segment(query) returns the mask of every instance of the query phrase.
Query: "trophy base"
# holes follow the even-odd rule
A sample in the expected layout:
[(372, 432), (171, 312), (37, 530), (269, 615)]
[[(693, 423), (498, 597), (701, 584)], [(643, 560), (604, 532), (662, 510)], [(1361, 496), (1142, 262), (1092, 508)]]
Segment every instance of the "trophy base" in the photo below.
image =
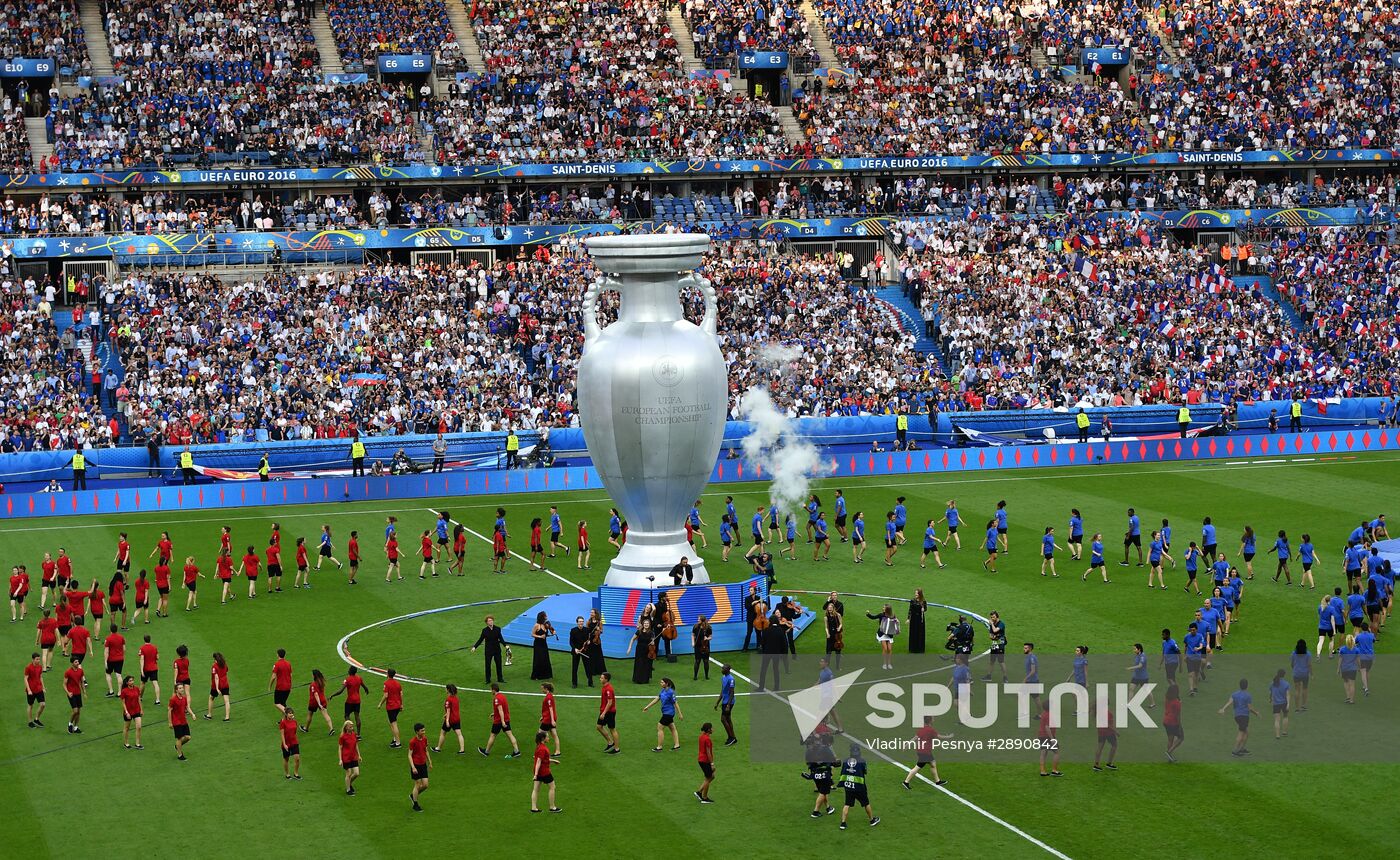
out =
[(687, 543), (684, 529), (671, 532), (645, 533), (634, 530), (628, 530), (627, 540), (609, 567), (603, 584), (613, 587), (641, 589), (662, 587), (674, 585), (669, 572), (685, 556), (693, 569), (693, 584), (709, 583), (710, 579), (704, 563), (696, 551)]

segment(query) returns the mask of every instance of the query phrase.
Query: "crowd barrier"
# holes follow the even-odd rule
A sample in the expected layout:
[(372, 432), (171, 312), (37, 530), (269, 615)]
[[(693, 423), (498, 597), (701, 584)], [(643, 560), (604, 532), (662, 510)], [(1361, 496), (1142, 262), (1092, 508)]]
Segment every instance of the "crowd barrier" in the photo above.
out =
[[(519, 493), (546, 494), (603, 489), (593, 467), (574, 466), (505, 471), (466, 471), (379, 478), (322, 478), (268, 482), (233, 482), (185, 487), (103, 489), (55, 493), (6, 494), (0, 497), (0, 519), (101, 514), (155, 513), (313, 503), (383, 501), (440, 497), (495, 496)], [(1097, 468), (1116, 464), (1179, 462), (1287, 456), (1314, 462), (1365, 453), (1400, 449), (1400, 431), (1390, 427), (1281, 434), (1142, 441), (1113, 440), (1109, 442), (930, 450), (834, 456), (826, 459), (822, 477), (828, 479), (947, 474), (1013, 469), (1061, 467)], [(765, 471), (739, 460), (720, 460), (711, 475), (712, 483), (766, 481)]]
[[(350, 438), (278, 442), (238, 442), (191, 446), (197, 465), (240, 471), (255, 471), (262, 454), (267, 453), (273, 472), (349, 469)], [(908, 435), (919, 442), (961, 443), (956, 427), (987, 433), (1021, 435), (1038, 440), (1051, 428), (1060, 439), (1076, 438), (1076, 414), (1068, 410), (998, 410), (936, 414), (933, 425), (924, 411), (909, 415)], [(874, 441), (888, 448), (896, 437), (896, 416), (890, 415), (797, 418), (793, 424), (796, 434), (820, 446), (867, 445)], [(162, 446), (156, 466), (151, 465), (145, 447), (98, 448), (87, 451), (88, 480), (158, 471), (171, 474), (176, 468), (182, 447)], [(1111, 417), (1115, 436), (1137, 436), (1178, 431), (1177, 406), (1088, 407), (1092, 434), (1098, 436), (1104, 417)], [(1384, 397), (1303, 401), (1303, 428), (1323, 429), (1374, 424), (1380, 415)], [(0, 483), (70, 479), (72, 451), (41, 451), (0, 454)], [(505, 432), (447, 434), (448, 461), (490, 468), (499, 467), (505, 457)], [(431, 462), (434, 434), (364, 437), (367, 465), (378, 459), (387, 465), (398, 449), (421, 466)], [(1281, 428), (1288, 428), (1289, 401), (1269, 401), (1242, 405), (1236, 418), (1241, 429), (1264, 430), (1274, 408)], [(586, 455), (583, 435), (580, 428), (553, 429), (548, 439), (553, 456), (563, 460)], [(1223, 408), (1216, 403), (1191, 406), (1193, 430), (1217, 425)], [(729, 421), (722, 442), (725, 450), (737, 450), (750, 429), (747, 422)], [(540, 440), (537, 431), (519, 430), (520, 449), (525, 452)]]

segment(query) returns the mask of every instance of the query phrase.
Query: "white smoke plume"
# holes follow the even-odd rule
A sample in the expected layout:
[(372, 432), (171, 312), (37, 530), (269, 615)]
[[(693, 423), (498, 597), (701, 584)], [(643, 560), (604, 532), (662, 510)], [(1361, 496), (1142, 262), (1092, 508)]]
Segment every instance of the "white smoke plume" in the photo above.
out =
[[(801, 511), (809, 495), (811, 478), (828, 470), (828, 466), (814, 445), (797, 433), (793, 421), (775, 405), (766, 386), (753, 386), (740, 398), (737, 411), (740, 418), (750, 423), (750, 430), (741, 443), (746, 460), (766, 471), (770, 477), (770, 500), (784, 513)], [(802, 354), (800, 348), (771, 344), (759, 349), (760, 365), (783, 372)]]

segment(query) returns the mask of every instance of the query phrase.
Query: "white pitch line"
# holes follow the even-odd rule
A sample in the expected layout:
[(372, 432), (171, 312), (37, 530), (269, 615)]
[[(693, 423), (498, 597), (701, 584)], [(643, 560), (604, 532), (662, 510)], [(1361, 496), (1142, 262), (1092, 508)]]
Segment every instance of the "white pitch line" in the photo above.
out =
[[(560, 581), (580, 592), (587, 593), (592, 591), (550, 570), (546, 567), (540, 567), (539, 569)], [(455, 525), (461, 525), (465, 531), (491, 545), (492, 540), (471, 528), (466, 526), (454, 519), (448, 518)], [(532, 564), (528, 558), (512, 550), (508, 550), (509, 554), (520, 560)], [(440, 511), (430, 508), (424, 508), (431, 513), (437, 516)]]

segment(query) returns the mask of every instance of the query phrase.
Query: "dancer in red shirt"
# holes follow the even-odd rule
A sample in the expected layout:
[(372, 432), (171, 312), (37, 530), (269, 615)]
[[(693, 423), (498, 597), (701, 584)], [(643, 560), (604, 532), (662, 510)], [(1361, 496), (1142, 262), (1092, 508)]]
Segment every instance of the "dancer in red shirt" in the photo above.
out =
[(108, 608), (114, 623), (120, 615), (120, 625), (123, 630), (128, 629), (128, 621), (125, 595), (128, 573), (119, 571), (113, 577), (109, 584)]
[(508, 551), (505, 534), (502, 531), (498, 530), (493, 533), (492, 541), (493, 547), (493, 572), (504, 574), (505, 570)]
[(59, 640), (58, 623), (52, 616), (50, 609), (44, 608), (41, 612), (41, 618), (36, 626), (36, 645), (40, 650), (42, 657), (43, 671), (48, 671), (52, 660), (52, 653)]
[(714, 803), (709, 796), (709, 789), (715, 778), (714, 752), (712, 736), (713, 726), (711, 722), (706, 722), (701, 726), (698, 744), (698, 764), (703, 776), (702, 785), (693, 793), (702, 804)]
[(240, 572), (247, 577), (248, 585), (248, 599), (256, 599), (256, 583), (259, 573), (260, 560), (253, 545), (249, 545), (246, 552), (241, 561)]
[(552, 736), (554, 744), (554, 751), (551, 755), (558, 756), (562, 755), (559, 735), (557, 729), (557, 712), (552, 683), (543, 683), (541, 687), (543, 696), (540, 727), (540, 731)]
[(507, 754), (506, 758), (514, 758), (520, 755), (519, 745), (513, 734), (511, 727), (508, 703), (498, 684), (492, 683), (490, 687), (492, 694), (492, 701), (491, 714), (492, 720), (491, 733), (485, 747), (478, 747), (478, 752), (484, 757), (489, 756), (490, 751), (495, 742), (498, 735), (504, 733), (511, 743), (513, 749), (512, 753)]
[(346, 793), (349, 797), (355, 795), (354, 783), (359, 777), (360, 760), (358, 750), (358, 736), (355, 731), (355, 724), (347, 719), (343, 725), (338, 741), (338, 747), (340, 763), (345, 773), (345, 781)]
[(176, 650), (177, 656), (173, 662), (175, 690), (183, 695), (188, 699), (191, 699), (188, 647), (181, 643)]
[(530, 522), (530, 549), (529, 570), (543, 570), (542, 562), (545, 556), (542, 541), (542, 519), (537, 517)]
[(617, 704), (615, 691), (611, 681), (611, 672), (603, 672), (600, 676), (602, 681), (601, 688), (600, 710), (597, 722), (597, 730), (608, 742), (604, 752), (615, 755), (621, 752), (619, 745), (619, 735), (616, 725), (616, 714)]
[(134, 725), (135, 731), (135, 749), (139, 750), (143, 749), (142, 740), (142, 728), (143, 722), (140, 690), (133, 676), (125, 676), (121, 681), (119, 696), (123, 713), (123, 745), (127, 750), (133, 747), (128, 743), (130, 730)]
[(435, 752), (441, 752), (443, 743), (449, 731), (455, 732), (459, 745), (458, 755), (462, 755), (466, 753), (464, 736), (461, 729), (460, 706), (457, 687), (449, 682), (446, 686), (446, 697), (444, 701), (444, 714), (442, 727), (437, 745), (433, 748)]
[(11, 617), (12, 622), (25, 620), (27, 616), (27, 608), (26, 601), (29, 588), (29, 577), (22, 566), (14, 566), (12, 570), (12, 574), (9, 580), (9, 586)]
[(287, 708), (284, 712), (283, 718), (278, 724), (283, 762), (284, 774), (285, 779), (300, 780), (300, 754), (298, 732), (298, 723), (295, 717), (293, 709)]
[(390, 582), (396, 577), (400, 582), (403, 578), (400, 569), (399, 559), (400, 555), (398, 542), (395, 533), (391, 533), (386, 539), (385, 550), (387, 559), (386, 582)]
[(295, 545), (295, 556), (296, 572), (294, 576), (294, 589), (300, 589), (303, 581), (305, 581), (306, 587), (310, 588), (309, 573), (309, 562), (304, 537), (297, 537)]
[(421, 560), (419, 576), (420, 580), (425, 579), (425, 571), (431, 569), (432, 576), (437, 577), (436, 561), (432, 544), (431, 534), (430, 530), (424, 530), (421, 537), (420, 544)]
[(410, 797), (414, 812), (422, 811), (418, 798), (429, 789), (429, 774), (432, 767), (424, 723), (415, 723), (413, 736), (408, 745), (413, 788)]
[(118, 690), (121, 688), (124, 665), (125, 645), (125, 638), (118, 632), (118, 628), (114, 621), (110, 627), (110, 631), (104, 640), (104, 657), (105, 671), (104, 675), (107, 683), (107, 697), (112, 697), (116, 695), (113, 689), (113, 683), (115, 679)]
[(544, 730), (537, 732), (532, 774), (531, 813), (540, 813), (537, 803), (539, 787), (543, 784), (547, 786), (549, 811), (553, 813), (562, 813), (562, 809), (556, 805), (556, 788), (551, 766), (559, 762), (551, 757), (547, 745), (548, 734)]
[(46, 706), (45, 693), (42, 676), (44, 671), (43, 658), (38, 651), (31, 654), (31, 661), (24, 666), (23, 675), (25, 684), (27, 711), (27, 727), (32, 728), (43, 728), (40, 718)]
[(356, 579), (360, 562), (360, 548), (358, 540), (358, 532), (352, 530), (347, 544), (348, 562), (348, 583), (351, 585), (357, 584)]
[(212, 656), (212, 663), (210, 675), (210, 687), (208, 705), (205, 716), (206, 721), (212, 719), (212, 711), (215, 700), (222, 697), (224, 708), (223, 722), (231, 721), (231, 704), (227, 662), (221, 652), (214, 652)]
[(464, 576), (464, 565), (466, 550), (466, 534), (465, 529), (462, 525), (458, 524), (454, 527), (453, 548), (453, 553), (455, 561), (449, 568), (450, 570), (455, 569), (458, 576)]
[(576, 559), (577, 569), (582, 570), (591, 569), (590, 563), (591, 559), (591, 548), (586, 521), (580, 520), (578, 524), (577, 549), (578, 550)]
[(205, 578), (194, 562), (193, 556), (186, 558), (183, 570), (183, 583), (187, 591), (185, 611), (192, 611), (198, 609), (197, 596), (197, 579)]
[(72, 578), (72, 559), (67, 554), (65, 548), (60, 547), (55, 561), (56, 571), (54, 584), (57, 594), (65, 589)]
[(78, 734), (82, 733), (79, 727), (80, 716), (84, 701), (85, 686), (84, 673), (81, 667), (81, 661), (75, 657), (71, 661), (70, 668), (64, 672), (64, 689), (67, 696), (71, 712), (67, 727), (67, 731), (71, 734)]
[(158, 596), (157, 617), (169, 617), (168, 606), (168, 597), (170, 590), (170, 578), (171, 570), (168, 561), (162, 560), (153, 568), (153, 573)]
[(344, 718), (348, 720), (353, 719), (357, 736), (361, 731), (360, 711), (361, 707), (361, 693), (364, 683), (363, 679), (358, 675), (358, 668), (352, 665), (348, 669), (348, 675), (343, 679), (341, 688), (329, 697), (328, 701), (335, 698), (343, 693), (347, 696), (344, 705)]
[(277, 659), (273, 665), (268, 688), (274, 692), (274, 704), (280, 712), (285, 712), (291, 689), (293, 672), (290, 662), (286, 660), (286, 649), (277, 649)]
[(158, 679), (158, 649), (151, 641), (150, 635), (144, 635), (143, 643), (138, 650), (141, 663), (140, 676), (141, 691), (144, 696), (145, 685), (149, 682), (154, 685), (154, 704), (160, 705), (160, 687)]
[(136, 623), (137, 619), (144, 613), (145, 617), (144, 623), (150, 624), (149, 594), (150, 584), (145, 569), (140, 569), (134, 587), (134, 609), (132, 617), (132, 624)]
[(221, 585), (221, 606), (234, 598), (231, 592), (231, 580), (233, 575), (232, 560), (228, 550), (221, 549), (216, 560), (216, 576)]
[(168, 565), (173, 557), (173, 545), (168, 532), (163, 531), (159, 540), (155, 548), (148, 555), (148, 559), (153, 557), (157, 558), (158, 563)]
[(330, 735), (334, 736), (335, 732), (329, 712), (325, 677), (319, 669), (312, 669), (312, 681), (309, 686), (308, 715), (306, 722), (302, 730), (308, 733), (314, 715), (318, 712), (322, 713)]
[(130, 567), (130, 546), (126, 532), (120, 532), (115, 558), (114, 557), (115, 570), (125, 573), (129, 573)]
[(280, 532), (274, 531), (274, 535), (270, 538), (268, 547), (265, 552), (267, 564), (266, 568), (268, 581), (268, 585), (265, 593), (282, 592), (281, 583), (282, 578)]
[(185, 761), (186, 757), (183, 752), (183, 748), (191, 739), (190, 729), (188, 719), (195, 716), (189, 706), (188, 700), (177, 690), (175, 694), (170, 697), (168, 704), (171, 725), (175, 740), (174, 745), (178, 760)]
[(386, 672), (387, 677), (383, 685), (381, 698), (376, 708), (385, 709), (391, 729), (392, 739), (390, 743), (390, 748), (397, 748), (401, 746), (400, 736), (397, 721), (398, 716), (403, 707), (402, 686), (396, 678), (396, 669), (390, 668)]
[(40, 608), (42, 609), (48, 605), (48, 599), (52, 591), (57, 601), (56, 584), (56, 576), (57, 564), (53, 559), (51, 554), (46, 552), (41, 563), (41, 591)]

